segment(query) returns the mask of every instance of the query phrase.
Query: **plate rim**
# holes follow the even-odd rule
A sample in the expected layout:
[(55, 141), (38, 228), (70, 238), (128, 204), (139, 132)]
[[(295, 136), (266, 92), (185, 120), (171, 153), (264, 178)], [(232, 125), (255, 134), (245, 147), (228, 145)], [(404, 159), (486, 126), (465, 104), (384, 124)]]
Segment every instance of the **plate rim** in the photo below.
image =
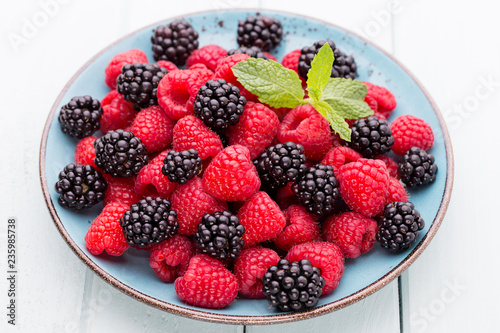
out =
[[(129, 33), (105, 47), (79, 68), (62, 89), (52, 107), (44, 127), (39, 154), (39, 175), (45, 202), (55, 225), (67, 244), (72, 250), (95, 274), (114, 287), (137, 300), (165, 311), (188, 318), (217, 323), (239, 325), (264, 325), (285, 323), (308, 319), (336, 311), (354, 303), (376, 292), (391, 282), (409, 267), (420, 255), (428, 245), (441, 225), (451, 198), (454, 176), (454, 165), (451, 139), (442, 115), (437, 105), (432, 97), (412, 72), (396, 58), (380, 47), (366, 38), (350, 30), (330, 22), (309, 16), (280, 10), (248, 8), (233, 8), (229, 9), (218, 9), (198, 11), (166, 18), (152, 24), (144, 26)], [(154, 27), (166, 21), (197, 15), (240, 11), (245, 12), (251, 11), (273, 13), (298, 17), (322, 23), (333, 27), (364, 42), (385, 55), (397, 65), (412, 79), (422, 92), (429, 103), (438, 121), (442, 133), (445, 146), (447, 168), (445, 186), (441, 202), (436, 215), (428, 231), (419, 243), (401, 262), (385, 275), (365, 287), (350, 295), (330, 303), (313, 308), (305, 311), (293, 313), (273, 314), (262, 316), (255, 316), (233, 315), (213, 313), (208, 309), (200, 310), (187, 308), (163, 301), (143, 293), (122, 282), (105, 271), (88, 256), (83, 251), (73, 240), (60, 220), (51, 198), (46, 176), (45, 161), (46, 147), (49, 131), (61, 100), (69, 88), (84, 70), (98, 58), (112, 47), (126, 39), (146, 29)]]

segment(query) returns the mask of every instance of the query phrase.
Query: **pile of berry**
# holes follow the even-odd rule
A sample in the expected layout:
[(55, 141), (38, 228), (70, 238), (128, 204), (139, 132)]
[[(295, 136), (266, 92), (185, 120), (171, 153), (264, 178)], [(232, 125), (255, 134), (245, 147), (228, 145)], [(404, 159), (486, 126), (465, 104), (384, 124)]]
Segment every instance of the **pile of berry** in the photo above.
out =
[[(329, 122), (313, 105), (306, 103), (293, 108), (276, 108), (264, 103), (237, 79), (232, 67), (251, 58), (272, 62), (278, 60), (268, 52), (282, 42), (282, 25), (277, 19), (257, 15), (240, 22), (237, 28), (238, 48), (228, 51), (217, 45), (198, 46), (198, 32), (186, 21), (178, 20), (154, 30), (151, 40), (155, 63), (149, 63), (144, 51), (134, 49), (115, 55), (105, 70), (105, 81), (111, 90), (101, 101), (88, 96), (74, 97), (60, 110), (59, 121), (64, 133), (81, 139), (75, 149), (75, 163), (65, 166), (55, 186), (60, 205), (76, 210), (85, 209), (103, 200), (104, 208), (92, 223), (85, 238), (87, 249), (93, 254), (122, 255), (130, 246), (150, 252), (150, 266), (162, 281), (174, 283), (177, 296), (188, 304), (208, 308), (222, 308), (230, 305), (237, 296), (248, 298), (268, 298), (272, 307), (284, 311), (298, 311), (316, 306), (320, 296), (331, 293), (338, 285), (344, 270), (344, 258), (355, 258), (371, 250), (377, 240), (382, 247), (395, 251), (409, 249), (415, 242), (425, 223), (409, 199), (406, 188), (434, 182), (438, 167), (429, 151), (434, 141), (433, 130), (424, 120), (408, 115), (398, 117), (389, 125), (387, 120), (396, 106), (395, 96), (385, 88), (364, 81), (362, 99), (373, 112), (371, 116), (347, 121), (350, 125), (350, 140), (343, 140), (332, 129)], [(296, 72), (305, 83), (317, 52), (327, 43), (335, 56), (330, 77), (352, 80), (358, 76), (355, 59), (339, 49), (333, 41), (319, 41), (289, 53), (281, 60), (282, 66)], [(100, 129), (100, 137), (90, 136)]]

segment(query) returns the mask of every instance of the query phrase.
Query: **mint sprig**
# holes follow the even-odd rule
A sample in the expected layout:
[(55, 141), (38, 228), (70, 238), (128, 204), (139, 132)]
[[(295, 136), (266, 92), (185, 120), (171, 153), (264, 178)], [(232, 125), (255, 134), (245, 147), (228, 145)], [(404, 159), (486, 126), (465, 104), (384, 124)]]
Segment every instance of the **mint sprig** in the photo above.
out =
[(242, 85), (253, 94), (257, 96), (260, 102), (278, 108), (282, 107), (291, 108), (301, 105), (310, 104), (329, 121), (331, 127), (344, 141), (350, 141), (351, 131), (345, 119), (359, 119), (373, 114), (373, 110), (363, 101), (367, 93), (367, 88), (361, 81), (341, 78), (330, 78), (331, 70), (334, 60), (333, 52), (329, 44), (325, 43), (318, 52), (311, 63), (311, 68), (308, 73), (307, 88), (309, 98), (305, 99), (301, 81), (296, 72), (286, 68), (276, 62), (262, 59), (249, 58), (245, 61), (241, 61), (232, 67), (232, 71)]

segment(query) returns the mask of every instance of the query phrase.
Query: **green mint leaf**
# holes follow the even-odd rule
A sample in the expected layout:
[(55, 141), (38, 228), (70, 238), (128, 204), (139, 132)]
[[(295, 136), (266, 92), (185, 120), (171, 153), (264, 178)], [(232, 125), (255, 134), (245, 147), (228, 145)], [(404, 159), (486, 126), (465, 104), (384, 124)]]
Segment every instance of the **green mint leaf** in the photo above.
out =
[(343, 117), (334, 111), (330, 104), (325, 101), (313, 101), (313, 105), (319, 113), (323, 115), (329, 122), (332, 129), (344, 140), (350, 142), (351, 140), (351, 130), (349, 126)]
[(246, 61), (242, 61), (233, 66), (232, 70), (237, 79), (245, 88), (258, 97), (260, 102), (264, 103), (277, 108), (282, 107), (293, 108), (303, 103), (304, 93), (302, 86), (301, 81), (296, 72), (286, 68), (274, 61), (270, 61), (262, 59), (248, 58)]
[(366, 102), (359, 100), (339, 98), (327, 98), (329, 99), (324, 99), (333, 109), (336, 112), (341, 116), (346, 119), (357, 119), (367, 117), (374, 114), (373, 110), (369, 106)]
[(331, 74), (332, 67), (334, 60), (334, 55), (332, 50), (328, 43), (325, 43), (320, 49), (313, 59), (311, 63), (311, 67), (307, 75), (307, 90), (311, 98), (315, 101), (320, 101), (323, 95), (323, 91), (327, 85), (329, 81)]
[(361, 81), (357, 80), (348, 79), (342, 78), (329, 78), (328, 82), (325, 87), (323, 91), (323, 99), (334, 98), (332, 97), (341, 98), (346, 98), (350, 99), (363, 100), (367, 93), (367, 88)]

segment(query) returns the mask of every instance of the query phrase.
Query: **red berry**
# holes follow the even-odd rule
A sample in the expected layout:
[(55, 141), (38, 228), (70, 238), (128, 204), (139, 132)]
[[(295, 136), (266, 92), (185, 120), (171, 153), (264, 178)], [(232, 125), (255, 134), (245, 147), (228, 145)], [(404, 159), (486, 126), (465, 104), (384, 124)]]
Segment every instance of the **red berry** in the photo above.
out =
[(419, 118), (409, 115), (405, 115), (397, 118), (391, 123), (390, 127), (395, 140), (395, 144), (391, 147), (393, 152), (402, 156), (411, 148), (415, 146), (426, 151), (432, 147), (434, 142), (434, 135), (431, 127), (427, 122)]
[(252, 247), (242, 251), (239, 257), (235, 262), (234, 269), (234, 274), (238, 282), (240, 289), (239, 291), (241, 295), (247, 298), (254, 299), (264, 298), (265, 296), (262, 290), (263, 286), (262, 280), (263, 276), (269, 267), (277, 264), (280, 259), (279, 255), (274, 251), (270, 249), (261, 247)]
[[(368, 82), (363, 82), (367, 87), (367, 94), (368, 98), (372, 98), (376, 100), (378, 108), (377, 110), (379, 114), (383, 115), (386, 118), (388, 118), (393, 110), (395, 109), (397, 104), (394, 95), (390, 91), (383, 87), (372, 84)], [(366, 96), (365, 99), (366, 102)]]
[(299, 244), (315, 241), (320, 241), (321, 237), (319, 227), (313, 216), (307, 212), (303, 206), (293, 205), (284, 210), (283, 212), (286, 219), (286, 225), (282, 232), (274, 239), (274, 243), (280, 248), (284, 250), (288, 250), (292, 247)]
[(116, 97), (120, 95), (116, 89), (115, 90), (111, 90), (101, 101), (101, 107), (104, 107), (105, 105), (109, 105)]
[(372, 96), (368, 94), (367, 94), (364, 99), (364, 100), (374, 112), (378, 112), (378, 104), (376, 99)]
[(226, 148), (216, 156), (213, 159), (203, 174), (203, 185), (206, 192), (218, 200), (231, 201), (244, 201), (254, 194), (260, 188), (261, 184), (257, 171), (250, 158), (250, 152), (246, 147), (239, 145), (234, 145)]
[(196, 233), (198, 225), (202, 220), (202, 217), (206, 214), (211, 214), (217, 211), (222, 211), (227, 210), (227, 205), (224, 203), (220, 203), (204, 191), (202, 181), (199, 177), (195, 177), (183, 185), (178, 186), (176, 190), (171, 194), (170, 200), (172, 204), (172, 208), (177, 212), (177, 220), (179, 224), (179, 228), (178, 233), (182, 235), (192, 235)]
[(339, 168), (345, 164), (356, 161), (361, 158), (362, 158), (361, 154), (348, 147), (344, 146), (341, 146), (330, 149), (321, 162), (321, 164), (330, 165), (333, 167), (335, 175), (338, 175)]
[[(123, 129), (127, 127), (131, 124), (135, 117), (137, 113), (133, 108), (133, 104), (128, 102), (124, 100), (123, 96), (114, 91), (112, 91), (103, 99), (103, 103), (106, 102), (106, 104), (102, 105), (103, 113), (100, 122), (100, 130), (104, 133), (112, 130)], [(114, 96), (113, 100), (110, 98)]]
[(272, 142), (277, 133), (280, 123), (276, 114), (266, 106), (260, 103), (247, 102), (243, 114), (241, 115), (237, 124), (229, 127), (227, 134), (229, 141), (229, 145), (241, 145), (247, 147), (250, 152), (250, 157), (252, 160), (258, 157)]
[(142, 50), (136, 49), (131, 49), (131, 50), (124, 52), (118, 54), (114, 56), (108, 65), (105, 70), (105, 82), (107, 86), (111, 89), (116, 89), (117, 84), (116, 83), (117, 77), (122, 73), (121, 69), (124, 64), (133, 64), (137, 62), (140, 63), (147, 63), (148, 61), (146, 54)]
[(95, 157), (95, 150), (94, 145), (93, 147), (94, 142), (97, 138), (93, 136), (89, 136), (82, 139), (77, 143), (75, 151), (74, 157), (76, 164), (87, 165), (91, 165), (99, 171), (101, 170), (96, 166), (94, 161)]
[(398, 179), (390, 177), (389, 181), (388, 194), (386, 202), (386, 204), (394, 202), (408, 202), (408, 196), (404, 186)]
[(291, 141), (304, 146), (306, 158), (318, 161), (322, 159), (328, 151), (333, 145), (329, 122), (320, 114), (316, 110), (312, 105), (302, 105), (291, 110), (284, 118), (278, 131), (278, 139), (283, 143)]
[(398, 164), (391, 158), (387, 156), (381, 155), (379, 155), (374, 157), (374, 159), (379, 160), (380, 160), (385, 163), (388, 172), (390, 176), (399, 179), (400, 177), (398, 170)]
[(120, 218), (123, 216), (124, 212), (128, 210), (130, 206), (117, 202), (112, 202), (104, 207), (102, 211), (92, 223), (85, 237), (85, 244), (90, 253), (94, 255), (98, 255), (105, 251), (110, 255), (116, 256), (120, 256), (127, 250), (129, 246), (127, 243), (121, 227), (119, 223)]
[(288, 183), (286, 186), (279, 189), (276, 195), (276, 201), (281, 209), (285, 209), (292, 205), (300, 205), (300, 202), (293, 192), (292, 193), (291, 187), (293, 183)]
[(264, 241), (269, 240), (280, 234), (286, 224), (286, 219), (276, 202), (273, 201), (267, 193), (262, 191), (255, 194), (247, 200), (238, 212), (238, 217), (241, 223), (245, 228), (245, 232), (242, 239), (245, 241), (245, 249)]
[(193, 51), (187, 59), (186, 62), (186, 67), (189, 68), (194, 65), (199, 63), (203, 64), (211, 70), (215, 72), (216, 68), (218, 64), (227, 54), (227, 50), (217, 45), (210, 44), (212, 45), (207, 45)]
[[(292, 51), (284, 56), (281, 62), (282, 65), (286, 68), (290, 69), (294, 71), (298, 74), (298, 67), (299, 59), (301, 55), (301, 51), (302, 50), (299, 49)], [(300, 76), (298, 77), (302, 80), (302, 85), (304, 89), (307, 85), (306, 80)]]
[(171, 71), (178, 70), (179, 68), (173, 63), (169, 61), (163, 60), (159, 60), (157, 63), (158, 66), (165, 68), (170, 72)]
[(105, 196), (103, 201), (104, 205), (114, 202), (119, 202), (129, 206), (138, 202), (141, 198), (135, 191), (135, 178), (123, 178), (113, 177), (109, 175), (104, 174), (108, 186), (105, 192)]
[(327, 242), (312, 242), (297, 245), (291, 248), (286, 257), (290, 262), (305, 259), (309, 260), (313, 266), (319, 268), (321, 271), (321, 275), (325, 281), (325, 287), (323, 288), (322, 295), (325, 295), (333, 291), (338, 285), (344, 270), (344, 257), (339, 247), (333, 243)]
[(337, 244), (346, 258), (355, 258), (368, 251), (373, 247), (378, 229), (377, 223), (374, 219), (368, 218), (361, 214), (354, 212), (347, 212), (340, 215), (331, 216), (324, 222), (322, 231), (324, 240)]
[(389, 177), (385, 164), (382, 161), (362, 158), (354, 162), (349, 163), (339, 168), (338, 178), (340, 185), (340, 192), (342, 197), (346, 203), (351, 209), (368, 217), (374, 216), (380, 213), (384, 207), (388, 193)]
[(234, 275), (228, 270), (224, 266), (221, 262), (204, 254), (199, 254), (191, 258), (188, 268), (184, 275), (175, 280), (175, 289), (179, 298), (188, 304), (205, 308), (210, 308), (217, 309), (227, 307), (236, 298), (238, 291), (238, 284)]
[(163, 165), (163, 161), (167, 155), (169, 150), (165, 150), (157, 156), (148, 164), (142, 168), (137, 176), (135, 186), (135, 190), (138, 195), (142, 197), (150, 196), (155, 197), (159, 196), (163, 198), (168, 199), (171, 193), (175, 190), (177, 183), (170, 182), (167, 176), (163, 175), (161, 171)]
[(201, 119), (191, 115), (183, 118), (178, 121), (174, 128), (173, 147), (174, 150), (179, 152), (193, 148), (197, 150), (200, 158), (203, 160), (216, 155), (223, 149), (223, 146), (220, 137), (206, 126)]
[(275, 112), (278, 117), (279, 120), (282, 121), (286, 115), (291, 109), (289, 108), (284, 108), (286, 107), (279, 108), (269, 107), (271, 110)]
[(140, 139), (147, 149), (148, 153), (150, 153), (163, 150), (170, 146), (173, 140), (173, 128), (175, 123), (168, 117), (160, 106), (152, 106), (140, 111), (135, 118), (131, 126), (131, 132)]
[(184, 274), (188, 267), (189, 261), (195, 254), (195, 249), (191, 241), (186, 236), (176, 235), (160, 243), (152, 245), (150, 256), (150, 266), (158, 277), (163, 281), (169, 283), (174, 282), (177, 277), (184, 275)]
[(246, 97), (247, 101), (251, 101), (258, 102), (258, 98), (246, 89), (242, 85), (235, 76), (232, 71), (232, 67), (236, 64), (251, 57), (246, 54), (235, 54), (226, 57), (221, 60), (218, 65), (215, 71), (214, 79), (224, 79), (228, 83), (232, 84), (240, 89), (240, 95)]

